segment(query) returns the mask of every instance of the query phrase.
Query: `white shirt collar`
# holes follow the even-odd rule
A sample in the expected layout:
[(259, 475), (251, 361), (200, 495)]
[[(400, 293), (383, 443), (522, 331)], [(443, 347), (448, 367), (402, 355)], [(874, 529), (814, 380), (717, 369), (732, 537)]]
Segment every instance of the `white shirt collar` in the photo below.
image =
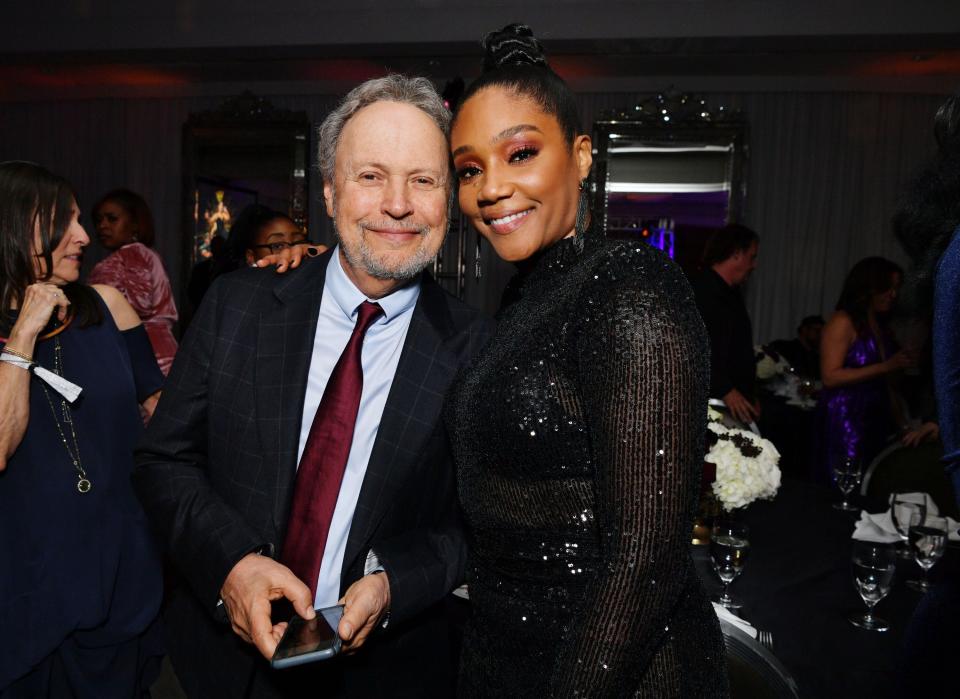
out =
[(339, 245), (334, 248), (332, 258), (328, 264), (325, 279), (325, 286), (340, 311), (354, 323), (357, 309), (366, 300), (379, 304), (384, 312), (384, 318), (378, 321), (386, 323), (412, 309), (418, 300), (420, 290), (419, 275), (408, 283), (404, 284), (386, 296), (379, 299), (370, 299), (358, 289), (343, 269)]

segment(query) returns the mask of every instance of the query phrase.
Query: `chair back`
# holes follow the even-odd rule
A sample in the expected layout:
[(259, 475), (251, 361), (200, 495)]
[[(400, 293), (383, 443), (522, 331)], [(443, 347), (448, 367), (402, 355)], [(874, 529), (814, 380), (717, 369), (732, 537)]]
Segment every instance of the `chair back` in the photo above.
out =
[(799, 699), (797, 684), (773, 653), (743, 631), (724, 619), (719, 619), (724, 638), (731, 699)]
[(925, 442), (917, 447), (907, 447), (898, 442), (891, 445), (877, 456), (868, 468), (862, 481), (861, 494), (870, 497), (885, 500), (894, 492), (925, 492), (930, 495), (942, 515), (958, 518), (958, 510), (951, 483), (942, 465), (943, 447), (939, 441)]

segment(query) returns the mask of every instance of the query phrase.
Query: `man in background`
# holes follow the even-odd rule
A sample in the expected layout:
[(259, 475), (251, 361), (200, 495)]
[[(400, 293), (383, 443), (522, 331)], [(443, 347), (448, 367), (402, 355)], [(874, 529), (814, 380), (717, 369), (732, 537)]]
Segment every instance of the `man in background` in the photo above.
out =
[(792, 366), (799, 376), (811, 380), (820, 380), (820, 354), (819, 350), (821, 334), (825, 323), (823, 317), (818, 315), (812, 315), (803, 318), (797, 330), (797, 336), (791, 340), (777, 340), (769, 343), (768, 347), (780, 355)]
[(743, 300), (740, 288), (747, 280), (757, 265), (759, 238), (753, 230), (738, 224), (730, 224), (715, 232), (706, 245), (703, 261), (704, 270), (693, 282), (695, 299), (709, 335), (711, 347), (711, 370), (710, 397), (721, 399), (735, 418), (746, 424), (755, 421), (760, 412), (755, 385), (756, 371), (751, 322)]

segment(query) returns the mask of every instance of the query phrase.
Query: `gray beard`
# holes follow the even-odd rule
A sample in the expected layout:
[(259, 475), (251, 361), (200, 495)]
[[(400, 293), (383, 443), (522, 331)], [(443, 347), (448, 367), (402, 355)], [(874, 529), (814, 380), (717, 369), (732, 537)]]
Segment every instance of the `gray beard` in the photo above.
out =
[[(349, 265), (354, 268), (362, 271), (379, 280), (407, 281), (417, 276), (433, 263), (437, 253), (431, 253), (428, 244), (428, 229), (422, 226), (420, 232), (421, 237), (419, 245), (413, 254), (401, 261), (391, 260), (388, 255), (376, 253), (366, 242), (366, 230), (363, 224), (359, 225), (359, 234), (357, 242), (346, 243), (336, 224), (336, 209), (334, 205), (334, 233)], [(378, 222), (378, 227), (385, 228), (390, 226)], [(403, 228), (408, 229), (410, 224), (404, 224)]]
[(346, 243), (335, 228), (336, 236), (346, 259), (350, 266), (356, 269), (362, 270), (376, 279), (387, 280), (405, 281), (414, 278), (432, 264), (435, 258), (426, 247), (424, 239), (412, 255), (401, 261), (392, 260), (386, 255), (379, 255), (369, 247), (362, 235), (356, 245)]

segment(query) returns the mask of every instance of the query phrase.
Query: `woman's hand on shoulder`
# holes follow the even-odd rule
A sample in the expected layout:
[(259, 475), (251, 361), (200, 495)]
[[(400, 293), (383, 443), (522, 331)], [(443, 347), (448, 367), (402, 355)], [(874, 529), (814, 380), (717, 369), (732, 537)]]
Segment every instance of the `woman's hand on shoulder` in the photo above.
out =
[(115, 323), (120, 331), (128, 330), (141, 324), (141, 320), (134, 309), (118, 290), (114, 287), (102, 284), (95, 284), (91, 286), (99, 294), (109, 309)]
[(284, 273), (290, 269), (294, 269), (298, 267), (304, 257), (315, 257), (321, 255), (329, 249), (326, 245), (296, 245), (287, 248), (281, 252), (268, 255), (255, 262), (253, 266), (261, 268), (264, 268), (270, 265), (276, 265), (275, 273)]

